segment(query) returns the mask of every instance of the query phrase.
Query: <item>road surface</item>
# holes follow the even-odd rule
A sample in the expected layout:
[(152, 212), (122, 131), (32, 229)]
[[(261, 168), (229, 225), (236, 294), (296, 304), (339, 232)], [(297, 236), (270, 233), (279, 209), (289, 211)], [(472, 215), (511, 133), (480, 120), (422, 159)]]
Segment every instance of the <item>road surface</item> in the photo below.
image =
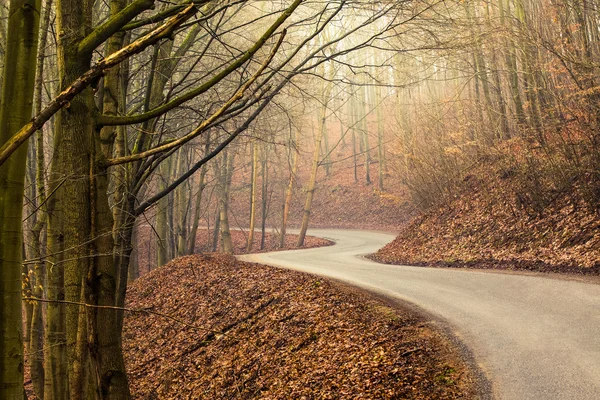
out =
[(311, 249), (258, 254), (243, 256), (244, 260), (288, 268), (342, 280), (370, 290), (410, 302), (445, 321), (472, 352), (476, 362), (491, 384), (492, 396), (497, 399), (540, 400), (600, 399), (600, 285), (569, 280), (554, 279), (547, 277), (463, 270), (384, 265), (367, 260), (360, 256), (372, 253), (393, 239), (389, 234), (361, 231), (313, 229), (308, 234), (330, 239), (336, 242), (335, 246)]

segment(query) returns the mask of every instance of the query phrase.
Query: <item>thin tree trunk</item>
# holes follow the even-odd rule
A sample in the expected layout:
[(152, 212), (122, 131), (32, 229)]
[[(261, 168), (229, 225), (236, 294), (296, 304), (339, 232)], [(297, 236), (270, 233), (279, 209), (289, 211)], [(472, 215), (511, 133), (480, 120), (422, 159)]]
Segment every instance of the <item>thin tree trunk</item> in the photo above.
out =
[(351, 122), (352, 146), (353, 172), (354, 172), (354, 182), (358, 184), (358, 168), (357, 145), (357, 128), (356, 128), (358, 121), (357, 109), (355, 93), (351, 96), (349, 103)]
[(315, 146), (312, 163), (311, 172), (308, 185), (303, 214), (300, 230), (296, 246), (301, 247), (303, 246), (310, 219), (312, 208), (312, 203), (316, 189), (317, 177), (321, 154), (320, 155), (321, 143), (326, 125), (327, 108), (332, 88), (331, 79), (323, 92), (323, 99), (318, 128), (315, 140)]
[[(524, 88), (527, 99), (530, 105), (530, 117), (532, 121), (534, 129), (539, 140), (542, 145), (545, 141), (543, 131), (542, 120), (539, 107), (539, 99), (536, 92), (537, 86), (535, 78), (532, 52), (535, 50), (525, 42), (523, 50), (523, 60), (525, 72), (524, 83)], [(520, 29), (524, 32), (527, 22), (525, 11), (521, 0), (516, 0), (516, 15), (520, 25)]]
[[(497, 139), (500, 141), (510, 138), (510, 128), (507, 114), (506, 103), (502, 91), (502, 86), (499, 71), (499, 65), (497, 59), (496, 52), (492, 52), (491, 57), (491, 64), (492, 68), (491, 73), (494, 84), (494, 91), (498, 108), (498, 114), (500, 125), (499, 133), (497, 135)], [(485, 4), (486, 12), (486, 18), (489, 26), (490, 18), (490, 4)]]
[[(479, 97), (479, 85), (481, 85), (485, 101), (485, 108), (489, 123), (491, 126), (493, 131), (495, 132), (498, 125), (498, 119), (494, 111), (494, 104), (492, 100), (488, 74), (488, 70), (482, 50), (482, 46), (480, 40), (478, 39), (479, 29), (472, 27), (471, 30), (472, 35), (476, 38), (474, 42), (473, 54), (475, 74), (476, 84), (476, 89), (477, 97)], [(472, 26), (476, 26), (477, 22), (474, 14), (475, 10), (472, 13), (471, 7), (475, 8), (475, 5), (465, 4), (465, 9)], [(493, 136), (487, 135), (484, 138), (490, 145), (493, 141)]]
[[(41, 206), (38, 212), (38, 219), (31, 232), (33, 257), (36, 261), (34, 265), (34, 283), (32, 295), (38, 298), (45, 298), (44, 289), (46, 285), (46, 270), (43, 258), (45, 254), (42, 250), (42, 233), (46, 225), (47, 217), (45, 204), (46, 200), (44, 147), (43, 132), (38, 132), (36, 136), (36, 183), (38, 202)], [(32, 305), (32, 321), (30, 335), (31, 339), (28, 351), (32, 384), (34, 392), (40, 400), (44, 400), (44, 363), (43, 350), (44, 338), (43, 305), (35, 301)], [(42, 108), (42, 103), (44, 75), (45, 54), (53, 0), (46, 0), (40, 31), (40, 35), (36, 75), (35, 102), (35, 109), (34, 114), (38, 114)]]
[(223, 154), (221, 162), (221, 171), (216, 172), (221, 175), (218, 183), (219, 189), (219, 197), (218, 201), (219, 207), (219, 221), (222, 245), (222, 252), (226, 254), (233, 254), (233, 245), (230, 231), (228, 211), (229, 211), (229, 188), (230, 172), (232, 172), (233, 166), (233, 155), (226, 151)]
[(378, 154), (378, 185), (380, 191), (384, 191), (384, 176), (385, 170), (384, 147), (384, 124), (382, 108), (382, 100), (381, 87), (377, 86), (375, 89), (375, 102), (377, 109), (377, 132)]
[(256, 141), (252, 145), (252, 167), (251, 188), (250, 211), (250, 224), (247, 247), (246, 246), (246, 251), (249, 252), (252, 250), (254, 238), (254, 234), (256, 218), (256, 211), (257, 189), (258, 165), (258, 147)]
[(221, 222), (219, 207), (219, 199), (217, 199), (217, 202), (215, 224), (213, 232), (212, 243), (212, 250), (213, 252), (217, 251), (219, 245), (220, 227), (220, 220)]
[(370, 165), (371, 161), (369, 140), (368, 117), (370, 111), (369, 108), (369, 103), (366, 90), (363, 86), (361, 89), (363, 104), (363, 108), (362, 129), (361, 128), (363, 148), (365, 160), (365, 179), (367, 184), (369, 185), (372, 183), (370, 175)]
[(323, 134), (324, 159), (323, 161), (325, 168), (325, 172), (328, 177), (331, 174), (332, 166), (330, 154), (329, 133), (327, 129), (326, 129)]
[[(188, 217), (192, 203), (190, 182), (186, 181), (174, 191), (176, 202), (176, 210), (174, 210), (174, 218), (177, 218), (175, 225), (176, 225), (175, 240), (176, 238), (176, 256), (179, 257), (184, 256), (187, 252), (188, 237), (189, 229)], [(187, 165), (191, 164), (191, 153), (188, 147), (184, 147), (178, 153), (179, 157), (178, 162), (178, 167), (172, 179), (175, 179), (186, 171)]]
[[(525, 125), (525, 114), (523, 106), (523, 102), (521, 97), (517, 64), (514, 46), (514, 43), (510, 37), (505, 40), (505, 61), (509, 75), (509, 86), (511, 91), (511, 95), (515, 108), (515, 112), (517, 120), (517, 124), (521, 127)], [(506, 27), (506, 16), (509, 11), (509, 0), (498, 0), (501, 25)], [(506, 8), (504, 5), (504, 1), (506, 1)]]
[(138, 242), (138, 237), (139, 225), (134, 223), (132, 228), (131, 239), (131, 247), (129, 268), (128, 281), (132, 282), (139, 278), (140, 274), (138, 257), (139, 253)]
[(279, 241), (279, 248), (283, 248), (285, 245), (285, 239), (288, 220), (294, 188), (297, 177), (299, 154), (297, 147), (300, 133), (300, 129), (296, 129), (296, 138), (295, 143), (291, 144), (291, 150), (294, 153), (293, 158), (292, 167), (288, 184), (286, 191), (285, 199), (283, 208), (282, 223)]
[(198, 190), (195, 208), (194, 213), (193, 225), (191, 230), (188, 241), (188, 254), (194, 254), (197, 234), (200, 216), (203, 194), (205, 186), (205, 179), (207, 172), (207, 167), (205, 163), (201, 168), (200, 175), (198, 185)]
[[(156, 218), (157, 244), (157, 267), (164, 265), (169, 261), (168, 252), (169, 243), (168, 238), (168, 218), (169, 196), (164, 196), (158, 203)], [(166, 187), (166, 181), (170, 175), (172, 160), (171, 156), (170, 158), (164, 161), (160, 168), (162, 172), (163, 177), (160, 181), (159, 186), (159, 190), (164, 190)]]
[(263, 147), (263, 154), (261, 162), (261, 229), (261, 236), (260, 249), (264, 251), (266, 236), (266, 222), (268, 210), (268, 148), (265, 144)]

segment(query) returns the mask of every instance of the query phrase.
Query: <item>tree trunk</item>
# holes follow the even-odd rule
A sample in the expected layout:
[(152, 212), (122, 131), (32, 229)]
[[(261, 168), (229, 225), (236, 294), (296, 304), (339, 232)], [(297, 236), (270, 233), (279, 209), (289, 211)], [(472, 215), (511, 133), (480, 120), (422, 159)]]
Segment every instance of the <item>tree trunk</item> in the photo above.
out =
[[(520, 91), (519, 79), (517, 67), (517, 62), (515, 52), (514, 43), (510, 37), (505, 40), (504, 46), (505, 48), (505, 61), (509, 75), (509, 85), (512, 99), (514, 104), (518, 127), (522, 127), (526, 124), (522, 98)], [(509, 0), (498, 0), (501, 26), (506, 26), (506, 16), (509, 10)], [(508, 2), (507, 3), (505, 8), (504, 1)]]
[(321, 154), (320, 155), (321, 143), (326, 125), (327, 108), (332, 88), (331, 80), (329, 80), (323, 93), (323, 97), (322, 106), (320, 114), (319, 125), (315, 139), (315, 145), (312, 162), (311, 173), (309, 180), (300, 230), (296, 246), (301, 247), (303, 246), (310, 218), (312, 207), (312, 203), (316, 189), (317, 177)]
[[(217, 199), (216, 216), (215, 221), (215, 225), (213, 230), (212, 245), (212, 251), (215, 252), (218, 250), (220, 230), (220, 224), (221, 218), (220, 220), (219, 203), (219, 199)], [(218, 194), (218, 188), (217, 186), (217, 196)]]
[[(35, 260), (34, 269), (34, 284), (32, 292), (33, 297), (45, 298), (44, 289), (46, 285), (46, 267), (42, 257), (46, 254), (43, 251), (42, 234), (46, 225), (47, 219), (46, 207), (45, 166), (43, 132), (39, 131), (36, 136), (36, 175), (35, 184), (39, 207), (37, 220), (31, 231), (32, 249), (32, 255)], [(30, 329), (30, 343), (28, 351), (32, 384), (34, 393), (40, 400), (44, 400), (44, 334), (43, 305), (37, 301), (32, 303), (32, 321)], [(44, 75), (45, 54), (53, 0), (47, 0), (45, 4), (42, 24), (40, 30), (40, 36), (36, 70), (35, 105), (34, 114), (38, 114), (42, 108), (42, 103)]]
[(207, 172), (207, 167), (205, 163), (201, 168), (200, 175), (198, 185), (198, 190), (195, 208), (194, 213), (193, 225), (189, 235), (188, 244), (188, 254), (190, 255), (195, 253), (195, 247), (198, 228), (200, 216), (203, 194), (205, 186), (205, 179)]
[[(117, 278), (115, 264), (112, 254), (114, 249), (113, 220), (108, 197), (108, 174), (102, 161), (112, 156), (114, 136), (107, 131), (97, 131), (96, 115), (97, 111), (92, 88), (86, 88), (56, 115), (56, 145), (50, 181), (54, 183), (53, 195), (49, 203), (49, 242), (53, 274), (59, 275), (53, 280), (60, 282), (60, 272), (64, 272), (64, 298), (58, 290), (54, 294), (57, 300), (65, 300), (71, 303), (87, 302), (91, 308), (69, 304), (65, 311), (68, 380), (52, 375), (50, 387), (68, 382), (70, 400), (96, 398), (127, 399), (129, 395), (120, 343), (120, 334), (116, 311), (92, 306), (115, 306)], [(59, 33), (58, 64), (60, 86), (64, 89), (90, 68), (93, 48), (83, 52), (81, 46), (92, 27), (92, 1), (61, 0), (57, 5), (57, 29)], [(121, 2), (117, 0), (111, 2), (111, 12), (116, 12)], [(66, 393), (60, 393), (58, 399), (67, 398)], [(50, 331), (47, 336), (59, 334)]]
[(230, 177), (230, 173), (232, 173), (234, 156), (227, 151), (224, 151), (222, 157), (220, 170), (215, 171), (220, 175), (218, 184), (219, 196), (218, 202), (219, 206), (219, 221), (222, 245), (222, 252), (228, 254), (233, 254), (233, 247), (229, 224), (229, 218), (228, 214), (229, 208), (229, 197)]
[(372, 183), (370, 175), (370, 165), (371, 161), (370, 150), (369, 137), (368, 116), (370, 112), (369, 107), (369, 101), (366, 90), (363, 86), (360, 90), (361, 91), (363, 107), (362, 128), (361, 130), (365, 164), (365, 180), (368, 186)]
[(377, 86), (375, 89), (375, 100), (377, 115), (377, 132), (378, 154), (378, 182), (379, 190), (383, 192), (384, 190), (384, 174), (385, 170), (384, 147), (384, 124), (382, 108), (382, 100), (381, 87)]
[(254, 238), (254, 234), (256, 218), (256, 211), (257, 189), (258, 165), (258, 147), (256, 141), (252, 145), (252, 167), (251, 188), (250, 211), (250, 224), (247, 247), (246, 246), (246, 251), (249, 252), (252, 250)]
[(263, 153), (261, 163), (261, 236), (260, 249), (264, 250), (265, 246), (266, 234), (266, 222), (268, 210), (268, 148), (266, 144), (263, 147)]
[(282, 223), (279, 241), (279, 248), (283, 248), (285, 245), (285, 240), (288, 218), (290, 210), (292, 197), (293, 197), (293, 192), (297, 176), (299, 153), (297, 146), (300, 133), (300, 129), (296, 129), (296, 138), (295, 142), (290, 145), (291, 149), (293, 153), (293, 158), (292, 167), (288, 184), (286, 191), (285, 199), (283, 208)]
[[(170, 196), (166, 196), (158, 201), (156, 218), (157, 244), (157, 267), (159, 267), (166, 264), (169, 260), (168, 222), (168, 215), (167, 215), (169, 204), (169, 200)], [(159, 187), (159, 191), (166, 189), (166, 182), (171, 174), (172, 157), (164, 161), (160, 168), (162, 171), (162, 179), (160, 179)]]
[[(0, 328), (0, 398), (10, 400), (23, 399), (23, 344), (21, 286), (22, 236), (22, 210), (27, 152), (27, 146), (21, 146), (0, 168), (0, 321), (2, 321)], [(31, 119), (32, 111), (35, 72), (41, 0), (12, 0), (10, 4), (6, 43), (6, 49), (4, 67), (4, 79), (0, 109), (0, 145), (4, 143), (25, 124)]]

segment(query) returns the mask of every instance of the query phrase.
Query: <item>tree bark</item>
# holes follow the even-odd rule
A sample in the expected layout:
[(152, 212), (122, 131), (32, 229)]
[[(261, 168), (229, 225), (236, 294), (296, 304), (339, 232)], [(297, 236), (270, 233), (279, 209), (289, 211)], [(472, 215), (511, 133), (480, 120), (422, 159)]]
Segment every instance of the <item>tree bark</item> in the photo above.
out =
[(377, 132), (378, 154), (378, 182), (379, 190), (383, 192), (384, 190), (385, 159), (384, 156), (385, 155), (384, 148), (384, 123), (382, 107), (382, 102), (381, 87), (377, 86), (375, 89), (375, 93), (377, 112)]
[[(27, 152), (26, 146), (17, 151), (0, 168), (0, 321), (2, 321), (0, 328), (0, 398), (10, 400), (23, 399), (23, 345), (21, 292), (22, 230), (22, 210)], [(31, 118), (35, 77), (35, 70), (41, 5), (41, 0), (11, 0), (10, 5), (7, 31), (4, 70), (4, 78), (0, 108), (0, 145), (4, 144), (14, 134)]]
[(256, 211), (257, 189), (258, 165), (258, 146), (255, 141), (252, 145), (252, 165), (251, 188), (250, 211), (250, 224), (247, 247), (246, 246), (246, 251), (249, 252), (252, 250), (254, 238), (254, 234), (256, 219)]
[(296, 129), (296, 139), (294, 143), (290, 144), (291, 150), (293, 152), (293, 156), (292, 167), (288, 184), (286, 191), (285, 199), (283, 208), (282, 223), (279, 241), (279, 248), (283, 248), (285, 245), (285, 240), (288, 218), (291, 206), (291, 201), (293, 196), (293, 192), (297, 177), (296, 177), (298, 168), (299, 152), (297, 148), (300, 133), (300, 129)]
[(205, 163), (201, 169), (199, 178), (198, 183), (198, 192), (196, 198), (196, 203), (194, 211), (194, 216), (192, 229), (191, 229), (188, 241), (188, 254), (190, 255), (195, 253), (195, 248), (200, 216), (204, 190), (205, 186), (205, 180), (207, 172), (207, 167)]
[[(300, 230), (296, 246), (299, 247), (303, 246), (310, 219), (312, 208), (312, 203), (316, 189), (317, 176), (320, 163), (320, 156), (321, 142), (323, 138), (323, 134), (326, 127), (326, 120), (328, 105), (332, 89), (332, 81), (330, 78), (323, 91), (322, 104), (320, 112), (319, 124), (315, 140), (315, 146), (312, 163), (311, 172), (308, 185), (303, 214)], [(333, 68), (329, 73), (333, 76)]]
[[(39, 131), (36, 136), (36, 175), (35, 184), (39, 207), (37, 220), (31, 231), (32, 249), (32, 256), (36, 260), (33, 268), (34, 282), (32, 293), (34, 297), (41, 298), (45, 297), (46, 277), (46, 266), (43, 258), (45, 254), (43, 251), (42, 234), (46, 226), (47, 218), (46, 208), (45, 167), (43, 132)], [(33, 391), (40, 400), (44, 400), (44, 384), (45, 376), (43, 351), (44, 353), (44, 336), (43, 305), (38, 302), (33, 302), (30, 332), (30, 342), (28, 354)], [(34, 114), (38, 114), (42, 108), (43, 85), (44, 81), (45, 53), (52, 10), (53, 0), (46, 0), (44, 7), (44, 11), (41, 24), (36, 71), (35, 98)]]
[(222, 252), (228, 254), (233, 254), (233, 245), (230, 231), (228, 211), (229, 213), (229, 201), (230, 177), (233, 167), (233, 155), (228, 152), (230, 151), (224, 151), (221, 162), (221, 168), (216, 171), (219, 177), (218, 188), (219, 197), (218, 201), (219, 207), (219, 223), (222, 245)]

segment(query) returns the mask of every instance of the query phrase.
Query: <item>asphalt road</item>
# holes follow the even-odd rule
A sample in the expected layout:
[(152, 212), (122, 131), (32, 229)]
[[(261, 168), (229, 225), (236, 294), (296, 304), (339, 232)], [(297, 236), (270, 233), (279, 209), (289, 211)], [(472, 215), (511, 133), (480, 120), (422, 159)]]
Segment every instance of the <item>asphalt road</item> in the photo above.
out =
[(308, 234), (330, 239), (336, 242), (335, 246), (312, 249), (259, 254), (244, 256), (244, 260), (288, 268), (342, 280), (367, 289), (410, 302), (445, 321), (456, 335), (472, 352), (476, 362), (491, 384), (493, 397), (498, 399), (539, 400), (600, 399), (600, 285), (596, 284), (537, 276), (462, 270), (383, 265), (365, 259), (360, 256), (372, 253), (393, 239), (392, 235), (375, 232), (313, 229)]

